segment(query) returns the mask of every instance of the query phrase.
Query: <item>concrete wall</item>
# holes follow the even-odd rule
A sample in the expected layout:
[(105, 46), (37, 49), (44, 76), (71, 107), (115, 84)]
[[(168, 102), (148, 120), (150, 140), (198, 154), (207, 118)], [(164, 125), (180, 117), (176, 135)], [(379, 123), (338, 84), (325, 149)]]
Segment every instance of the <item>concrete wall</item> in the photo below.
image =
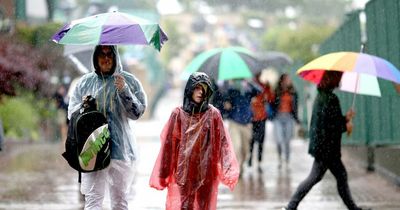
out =
[(375, 168), (377, 172), (381, 173), (387, 177), (392, 180), (398, 185), (400, 186), (400, 146), (384, 146), (386, 147), (381, 147), (375, 148), (374, 153)]
[(344, 145), (342, 151), (355, 160), (361, 164), (365, 169), (370, 171), (374, 171), (382, 176), (400, 187), (400, 146), (389, 146), (373, 147), (369, 148), (360, 146), (352, 146)]

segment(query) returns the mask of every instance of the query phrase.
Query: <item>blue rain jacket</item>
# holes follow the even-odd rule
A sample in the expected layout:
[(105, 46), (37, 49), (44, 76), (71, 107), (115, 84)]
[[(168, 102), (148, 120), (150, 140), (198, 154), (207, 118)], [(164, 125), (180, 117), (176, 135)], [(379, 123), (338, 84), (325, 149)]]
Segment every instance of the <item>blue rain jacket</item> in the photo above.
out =
[(228, 88), (226, 97), (227, 101), (232, 104), (232, 108), (233, 109), (229, 110), (228, 118), (240, 124), (245, 125), (251, 122), (252, 117), (251, 104), (251, 99), (258, 94), (261, 93), (261, 88), (257, 85), (251, 82), (243, 80), (244, 81), (236, 81), (234, 85)]
[[(73, 112), (80, 108), (82, 102), (82, 98), (87, 95), (92, 95), (97, 100), (97, 109), (103, 113), (106, 117), (108, 122), (112, 140), (111, 155), (111, 159), (126, 160), (136, 160), (137, 149), (135, 136), (130, 121), (139, 119), (144, 113), (147, 103), (146, 95), (141, 84), (137, 78), (132, 74), (123, 70), (122, 67), (119, 54), (116, 46), (112, 46), (114, 54), (114, 72), (109, 75), (103, 75), (98, 71), (97, 58), (96, 54), (99, 50), (95, 50), (100, 46), (96, 46), (93, 56), (92, 69), (93, 71), (82, 76), (79, 80), (70, 98), (68, 110), (68, 118), (70, 118)], [(122, 91), (118, 91), (114, 84), (114, 79), (116, 74), (122, 75), (125, 79), (125, 86)]]

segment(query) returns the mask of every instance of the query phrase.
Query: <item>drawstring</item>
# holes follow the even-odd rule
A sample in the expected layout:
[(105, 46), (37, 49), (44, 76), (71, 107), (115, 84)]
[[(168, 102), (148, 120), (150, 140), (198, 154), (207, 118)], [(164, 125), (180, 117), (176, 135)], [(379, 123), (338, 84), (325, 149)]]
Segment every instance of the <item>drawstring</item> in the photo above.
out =
[[(192, 121), (193, 116), (194, 114), (195, 108), (193, 105), (192, 111), (192, 115), (191, 113), (189, 124), (188, 129), (190, 129)], [(205, 102), (204, 100), (200, 107), (199, 112), (200, 114), (200, 111), (203, 106)], [(189, 136), (189, 131), (187, 134), (187, 139)]]
[(107, 101), (106, 93), (105, 88), (106, 90), (106, 83), (103, 75), (101, 72), (103, 84), (103, 113), (107, 119), (106, 106), (106, 99)]
[[(106, 102), (108, 99), (106, 92), (106, 88), (107, 86), (106, 82), (104, 78), (104, 75), (101, 73), (103, 85), (103, 113), (107, 119), (106, 104)], [(110, 109), (112, 112), (113, 108), (113, 99), (115, 95), (115, 92), (113, 92), (110, 99)]]

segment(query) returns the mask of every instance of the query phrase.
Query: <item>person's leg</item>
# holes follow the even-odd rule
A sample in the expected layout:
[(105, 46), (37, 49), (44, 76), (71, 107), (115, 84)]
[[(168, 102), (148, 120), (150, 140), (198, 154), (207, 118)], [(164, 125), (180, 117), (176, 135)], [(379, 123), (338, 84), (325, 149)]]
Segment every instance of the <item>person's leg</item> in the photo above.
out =
[(191, 188), (187, 186), (180, 186), (179, 188), (181, 203), (181, 210), (192, 210), (194, 209), (195, 195), (195, 194)]
[(264, 120), (265, 121), (260, 121), (258, 127), (258, 134), (259, 134), (257, 139), (258, 145), (258, 156), (257, 156), (259, 163), (262, 161), (263, 149), (263, 147), (265, 136), (266, 121)]
[(241, 164), (243, 165), (243, 163), (249, 156), (249, 147), (250, 141), (252, 137), (252, 125), (250, 122), (249, 124), (243, 125), (239, 124), (240, 128), (240, 134), (242, 143), (241, 147), (242, 146), (241, 154), (242, 158), (241, 158), (243, 162)]
[(335, 177), (337, 182), (337, 189), (340, 196), (345, 204), (349, 210), (356, 210), (361, 209), (356, 206), (351, 195), (350, 189), (348, 183), (347, 173), (345, 168), (340, 158), (337, 158), (329, 164), (329, 169)]
[(235, 154), (240, 168), (240, 174), (242, 174), (243, 169), (243, 165), (240, 164), (243, 162), (241, 153), (242, 149), (241, 138), (239, 125), (233, 121), (231, 120), (229, 120), (229, 128), (228, 126), (230, 136), (231, 138), (234, 149)]
[(285, 114), (282, 119), (283, 131), (283, 139), (282, 137), (283, 143), (283, 150), (285, 157), (285, 161), (288, 163), (290, 159), (290, 142), (293, 137), (294, 124), (293, 121), (292, 117), (288, 114)]
[(81, 192), (84, 196), (85, 200), (84, 209), (87, 210), (101, 210), (102, 208), (102, 204), (104, 199), (105, 191), (105, 186), (106, 182), (107, 172), (108, 168), (103, 170), (97, 171), (89, 173), (82, 173), (81, 182)]
[(278, 118), (274, 120), (274, 134), (277, 148), (277, 152), (278, 156), (279, 164), (281, 164), (282, 155), (282, 151), (283, 133), (283, 127), (281, 122), (279, 118), (279, 116), (276, 117)]
[(212, 190), (214, 185), (216, 187), (219, 185), (217, 184), (213, 184), (218, 182), (219, 181), (214, 181), (214, 183), (210, 181), (205, 183), (204, 184), (204, 185), (200, 187), (196, 193), (196, 199), (199, 209), (204, 210), (210, 210), (212, 205), (211, 203), (211, 199), (213, 194)]
[(252, 160), (254, 144), (257, 140), (258, 132), (257, 134), (258, 124), (257, 126), (258, 122), (257, 121), (253, 121), (252, 124), (253, 125), (252, 130), (252, 137), (250, 141), (249, 147), (249, 151), (248, 166), (252, 166)]
[(110, 179), (110, 184), (109, 188), (110, 192), (111, 208), (114, 210), (128, 210), (128, 196), (132, 183), (135, 172), (135, 166), (133, 162), (118, 160), (112, 160), (109, 171), (107, 179)]
[(316, 184), (322, 179), (324, 175), (327, 170), (327, 167), (322, 161), (314, 160), (311, 171), (307, 178), (300, 184), (295, 192), (292, 196), (287, 207), (290, 210), (295, 210), (299, 204), (300, 202), (312, 188), (315, 184)]

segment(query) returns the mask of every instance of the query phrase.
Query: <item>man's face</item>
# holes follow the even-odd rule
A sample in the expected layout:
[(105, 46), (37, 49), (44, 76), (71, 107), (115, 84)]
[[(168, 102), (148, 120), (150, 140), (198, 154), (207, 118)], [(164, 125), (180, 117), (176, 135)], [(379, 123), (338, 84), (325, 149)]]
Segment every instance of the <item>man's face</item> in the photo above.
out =
[(113, 65), (114, 52), (113, 54), (111, 47), (107, 46), (102, 46), (99, 54), (98, 55), (98, 64), (100, 68), (100, 71), (105, 74), (109, 73), (112, 69)]
[(200, 84), (196, 86), (194, 90), (192, 95), (192, 99), (194, 102), (199, 104), (200, 103), (201, 103), (204, 99), (205, 92), (203, 88)]

